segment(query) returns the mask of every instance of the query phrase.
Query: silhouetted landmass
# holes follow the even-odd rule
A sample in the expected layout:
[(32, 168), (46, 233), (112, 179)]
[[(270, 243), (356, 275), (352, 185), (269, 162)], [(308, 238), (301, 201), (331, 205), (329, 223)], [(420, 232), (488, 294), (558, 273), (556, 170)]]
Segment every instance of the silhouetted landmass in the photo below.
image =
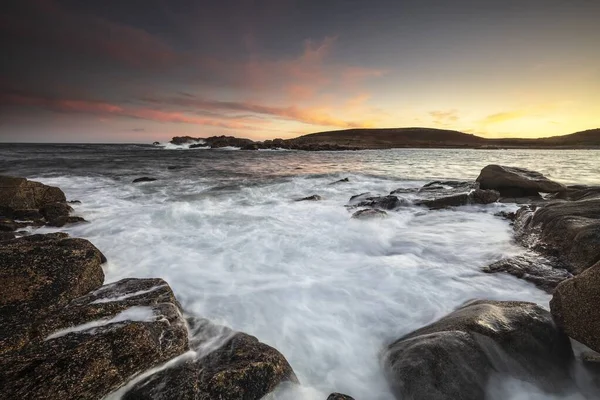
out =
[(600, 128), (592, 129), (562, 136), (532, 139), (510, 138), (490, 139), (458, 131), (428, 128), (413, 127), (411, 128), (353, 129), (313, 133), (290, 139), (277, 139), (262, 141), (255, 141), (228, 136), (216, 136), (207, 138), (179, 137), (174, 137), (170, 143), (177, 144), (192, 143), (198, 141), (203, 142), (192, 146), (210, 146), (214, 148), (230, 146), (240, 147), (245, 150), (253, 150), (279, 148), (286, 149), (315, 151), (324, 150), (350, 150), (404, 148), (466, 148), (489, 149), (514, 148), (562, 148), (567, 149), (600, 148)]

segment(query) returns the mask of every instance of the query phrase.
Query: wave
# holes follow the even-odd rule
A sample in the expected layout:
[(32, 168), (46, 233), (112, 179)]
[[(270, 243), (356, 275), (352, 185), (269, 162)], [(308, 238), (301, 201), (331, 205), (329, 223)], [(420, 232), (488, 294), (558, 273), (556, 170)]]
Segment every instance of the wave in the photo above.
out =
[(155, 145), (167, 150), (182, 150), (210, 149), (212, 148), (209, 146), (190, 147), (193, 145), (200, 145), (205, 144), (205, 140), (197, 140), (195, 141), (190, 141), (180, 145), (174, 144), (170, 142), (166, 142)]

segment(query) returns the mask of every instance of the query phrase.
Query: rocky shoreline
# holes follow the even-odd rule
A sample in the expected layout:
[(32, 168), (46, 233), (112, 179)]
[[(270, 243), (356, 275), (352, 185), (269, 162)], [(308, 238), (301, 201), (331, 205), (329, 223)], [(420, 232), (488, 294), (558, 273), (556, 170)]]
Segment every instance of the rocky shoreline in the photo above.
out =
[[(283, 354), (252, 336), (220, 326), (198, 316), (186, 314), (167, 282), (160, 279), (126, 279), (105, 285), (102, 265), (107, 261), (101, 251), (85, 239), (70, 238), (66, 233), (32, 234), (22, 231), (23, 227), (56, 226), (85, 221), (74, 216), (62, 190), (22, 178), (0, 177), (0, 274), (2, 285), (0, 300), (0, 392), (7, 398), (63, 398), (100, 399), (118, 390), (124, 399), (260, 399), (283, 383), (301, 383)], [(600, 352), (600, 313), (597, 308), (600, 290), (600, 187), (564, 186), (530, 170), (493, 165), (484, 168), (475, 182), (442, 181), (429, 183), (420, 188), (400, 188), (382, 196), (364, 192), (351, 197), (346, 207), (355, 219), (383, 218), (401, 207), (416, 206), (434, 210), (512, 201), (523, 205), (514, 215), (499, 215), (512, 221), (517, 242), (529, 249), (527, 255), (501, 261), (481, 269), (488, 273), (509, 273), (530, 282), (553, 294), (549, 311), (528, 302), (478, 300), (467, 302), (444, 318), (397, 339), (382, 348), (381, 364), (394, 395), (400, 399), (484, 399), (489, 379), (498, 374), (528, 382), (548, 393), (564, 393), (574, 385), (573, 366), (577, 361), (570, 338)], [(593, 353), (584, 355), (590, 372), (598, 375), (598, 355)], [(401, 196), (406, 193), (418, 193), (420, 201), (410, 202)], [(322, 196), (314, 193), (295, 201), (320, 201)], [(353, 399), (347, 395), (332, 393), (328, 399)]]

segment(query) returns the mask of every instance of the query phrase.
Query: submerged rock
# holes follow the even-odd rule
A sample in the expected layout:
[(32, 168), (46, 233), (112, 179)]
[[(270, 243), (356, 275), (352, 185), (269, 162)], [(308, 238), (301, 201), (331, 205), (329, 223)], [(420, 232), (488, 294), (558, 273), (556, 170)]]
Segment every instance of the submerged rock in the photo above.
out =
[(483, 268), (482, 271), (488, 273), (497, 273), (502, 272), (507, 273), (521, 279), (531, 282), (541, 289), (549, 293), (553, 292), (557, 285), (573, 275), (566, 270), (560, 267), (550, 260), (538, 254), (531, 253), (507, 259), (501, 260)]
[(599, 262), (577, 276), (561, 283), (556, 289), (550, 304), (552, 314), (557, 322), (569, 336), (596, 351), (600, 351), (600, 262)]
[(554, 323), (551, 314), (533, 303), (521, 302), (505, 302), (481, 300), (465, 304), (449, 315), (396, 341), (387, 347), (382, 357), (387, 378), (396, 397), (402, 399), (452, 400), (456, 399), (483, 400), (488, 380), (492, 373), (500, 373), (533, 383), (548, 392), (559, 392), (570, 383), (569, 369), (574, 356), (569, 339)]
[(503, 197), (521, 197), (540, 194), (538, 193), (551, 193), (562, 192), (566, 190), (566, 186), (550, 180), (538, 172), (533, 171), (522, 168), (512, 167), (497, 165), (487, 165), (481, 172), (479, 176), (476, 180), (480, 185), (481, 189), (491, 189), (499, 191)]
[[(138, 382), (123, 396), (123, 400), (161, 399), (207, 399), (261, 399), (282, 382), (298, 382), (294, 371), (282, 354), (275, 349), (258, 341), (255, 337), (242, 333), (235, 333), (228, 330), (218, 330), (222, 337), (214, 337), (210, 331), (205, 339), (192, 344), (197, 353), (195, 356), (160, 371)], [(206, 330), (211, 330), (214, 326), (201, 322), (196, 326), (192, 320), (192, 330), (201, 334)]]
[(74, 299), (102, 286), (104, 276), (101, 264), (105, 259), (101, 252), (87, 240), (70, 238), (64, 233), (51, 234), (27, 236), (3, 242), (0, 248), (0, 276), (2, 284), (2, 296), (0, 296), (0, 353), (16, 349), (25, 344), (29, 324), (61, 308)]
[(157, 180), (156, 178), (148, 177), (141, 177), (133, 180), (132, 183), (150, 182), (156, 181)]
[(362, 193), (359, 193), (361, 194), (351, 196), (349, 200), (348, 205), (356, 205), (361, 202), (365, 200), (370, 197), (372, 197), (370, 192), (366, 192)]
[(309, 196), (302, 198), (294, 200), (296, 201), (318, 201), (322, 200), (322, 197), (318, 195), (314, 194), (314, 195)]
[(47, 223), (48, 226), (55, 227), (61, 227), (68, 224), (82, 223), (87, 222), (83, 217), (75, 216), (61, 216)]
[(548, 255), (557, 257), (572, 273), (577, 274), (582, 272), (600, 260), (600, 198), (590, 200), (570, 201), (554, 201), (538, 207), (524, 207), (519, 210), (515, 222), (515, 227), (519, 240), (526, 244), (534, 246), (536, 250)]
[(371, 219), (378, 219), (385, 218), (387, 217), (387, 213), (385, 211), (377, 209), (362, 209), (364, 210), (355, 211), (357, 212), (353, 213), (351, 218), (356, 219), (364, 219), (362, 220)]
[(70, 213), (73, 209), (65, 202), (60, 203), (51, 203), (44, 206), (39, 210), (45, 219), (50, 223), (60, 218), (68, 217)]

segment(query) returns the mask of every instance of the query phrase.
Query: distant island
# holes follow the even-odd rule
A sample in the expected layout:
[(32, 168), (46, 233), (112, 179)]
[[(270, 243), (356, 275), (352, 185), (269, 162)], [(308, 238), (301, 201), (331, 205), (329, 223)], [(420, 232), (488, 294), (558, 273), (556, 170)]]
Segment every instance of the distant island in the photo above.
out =
[(309, 134), (290, 139), (278, 139), (258, 141), (230, 136), (216, 136), (205, 138), (196, 138), (189, 136), (182, 136), (174, 137), (170, 143), (177, 145), (189, 144), (189, 148), (200, 147), (222, 148), (227, 147), (238, 147), (243, 150), (280, 149), (315, 151), (355, 150), (404, 148), (463, 148), (486, 149), (526, 148), (539, 149), (589, 149), (600, 148), (600, 128), (592, 129), (561, 136), (534, 139), (508, 138), (490, 139), (458, 131), (429, 128), (412, 127), (410, 128), (355, 129), (321, 132)]

